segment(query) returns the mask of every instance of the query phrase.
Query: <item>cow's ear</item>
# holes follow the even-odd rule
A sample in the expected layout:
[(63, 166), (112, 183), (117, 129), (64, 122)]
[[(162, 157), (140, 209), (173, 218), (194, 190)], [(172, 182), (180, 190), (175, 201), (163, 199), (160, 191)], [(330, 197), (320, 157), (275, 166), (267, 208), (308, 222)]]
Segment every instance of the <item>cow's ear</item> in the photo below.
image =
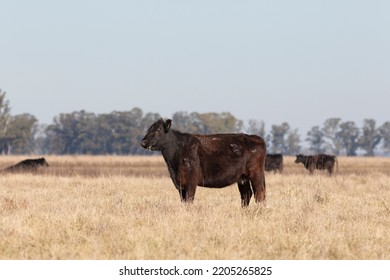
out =
[(172, 121), (173, 120), (169, 119), (165, 121), (164, 124), (164, 129), (166, 133), (168, 132), (171, 126), (172, 122)]

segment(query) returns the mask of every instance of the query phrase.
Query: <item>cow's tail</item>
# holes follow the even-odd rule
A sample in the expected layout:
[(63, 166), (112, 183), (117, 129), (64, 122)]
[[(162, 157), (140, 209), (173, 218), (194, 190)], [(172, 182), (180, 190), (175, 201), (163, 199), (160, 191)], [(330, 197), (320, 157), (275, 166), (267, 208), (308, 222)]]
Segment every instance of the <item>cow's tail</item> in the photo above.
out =
[(337, 174), (339, 170), (338, 165), (338, 161), (337, 156), (334, 156), (335, 161), (336, 165), (336, 172)]

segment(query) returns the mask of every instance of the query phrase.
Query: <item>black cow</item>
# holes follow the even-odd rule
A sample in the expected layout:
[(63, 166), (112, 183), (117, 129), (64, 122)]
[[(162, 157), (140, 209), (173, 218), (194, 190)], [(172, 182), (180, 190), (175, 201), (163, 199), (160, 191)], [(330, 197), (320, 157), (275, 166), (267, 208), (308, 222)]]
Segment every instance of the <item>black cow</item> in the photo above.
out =
[(283, 155), (279, 153), (277, 154), (266, 154), (265, 165), (265, 170), (268, 171), (272, 171), (282, 173), (283, 171)]
[(329, 175), (332, 175), (334, 168), (335, 162), (338, 171), (338, 164), (337, 157), (332, 155), (321, 154), (313, 155), (304, 155), (298, 154), (300, 155), (296, 155), (296, 158), (295, 163), (303, 163), (305, 167), (305, 168), (309, 170), (310, 174), (313, 174), (315, 169), (322, 170), (326, 169), (328, 171)]
[(213, 188), (222, 188), (237, 182), (240, 193), (242, 206), (248, 206), (253, 193), (256, 202), (260, 202), (265, 201), (266, 195), (266, 189), (264, 171), (266, 148), (264, 140), (260, 137), (254, 135), (238, 134), (224, 134), (204, 135), (183, 133), (171, 128), (172, 120), (160, 120), (151, 125), (141, 143), (143, 148), (155, 151), (161, 151), (167, 165), (172, 180), (176, 188), (179, 192), (182, 202), (193, 202), (197, 186)]
[(45, 167), (49, 166), (49, 165), (45, 159), (45, 158), (41, 157), (43, 158), (33, 159), (27, 159), (20, 162), (16, 164), (5, 169), (5, 171), (35, 171), (40, 167)]

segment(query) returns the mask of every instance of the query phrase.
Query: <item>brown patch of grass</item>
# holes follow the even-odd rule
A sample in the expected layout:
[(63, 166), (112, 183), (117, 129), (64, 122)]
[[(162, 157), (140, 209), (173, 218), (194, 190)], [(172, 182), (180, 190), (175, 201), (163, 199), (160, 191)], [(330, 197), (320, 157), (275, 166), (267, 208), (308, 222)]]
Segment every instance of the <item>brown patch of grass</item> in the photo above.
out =
[[(320, 171), (311, 176), (300, 166), (293, 163), (294, 158), (286, 158), (285, 174), (266, 173), (267, 189), (267, 207), (251, 203), (249, 207), (242, 209), (238, 190), (236, 186), (219, 189), (198, 188), (194, 204), (187, 205), (180, 202), (179, 196), (168, 175), (165, 164), (161, 157), (52, 157), (46, 157), (51, 167), (38, 173), (4, 173), (0, 178), (0, 254), (2, 259), (390, 259), (390, 204), (389, 173), (384, 167), (389, 165), (390, 159), (376, 158), (339, 158), (339, 174), (331, 177)], [(7, 166), (23, 159), (18, 157), (1, 157), (0, 166)]]

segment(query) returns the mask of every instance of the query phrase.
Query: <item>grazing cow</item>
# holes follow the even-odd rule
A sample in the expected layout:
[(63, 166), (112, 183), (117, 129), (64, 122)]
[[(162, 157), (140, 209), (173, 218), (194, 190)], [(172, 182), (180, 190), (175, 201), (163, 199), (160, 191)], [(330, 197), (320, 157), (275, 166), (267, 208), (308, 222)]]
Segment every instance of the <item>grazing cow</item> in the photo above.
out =
[(283, 171), (283, 155), (279, 153), (280, 154), (266, 154), (265, 165), (265, 170), (268, 171), (272, 171), (282, 173)]
[(43, 158), (33, 159), (27, 159), (20, 162), (16, 164), (5, 169), (5, 171), (35, 171), (40, 167), (45, 167), (49, 166), (49, 165), (45, 159), (45, 158), (41, 157)]
[(335, 162), (338, 171), (338, 163), (337, 158), (336, 156), (323, 154), (311, 155), (307, 156), (299, 154), (300, 155), (296, 155), (296, 158), (295, 163), (303, 163), (305, 168), (309, 170), (310, 174), (313, 174), (315, 169), (322, 170), (326, 169), (329, 173), (329, 175), (332, 175), (334, 168)]
[(141, 143), (143, 148), (155, 151), (161, 151), (168, 168), (171, 178), (176, 188), (179, 192), (182, 202), (193, 202), (197, 186), (213, 188), (222, 188), (237, 182), (240, 193), (242, 206), (248, 206), (253, 194), (256, 202), (265, 202), (266, 192), (264, 169), (266, 146), (264, 140), (260, 137), (254, 135), (238, 134), (224, 134), (204, 135), (183, 133), (171, 128), (172, 120), (160, 120), (151, 125)]

